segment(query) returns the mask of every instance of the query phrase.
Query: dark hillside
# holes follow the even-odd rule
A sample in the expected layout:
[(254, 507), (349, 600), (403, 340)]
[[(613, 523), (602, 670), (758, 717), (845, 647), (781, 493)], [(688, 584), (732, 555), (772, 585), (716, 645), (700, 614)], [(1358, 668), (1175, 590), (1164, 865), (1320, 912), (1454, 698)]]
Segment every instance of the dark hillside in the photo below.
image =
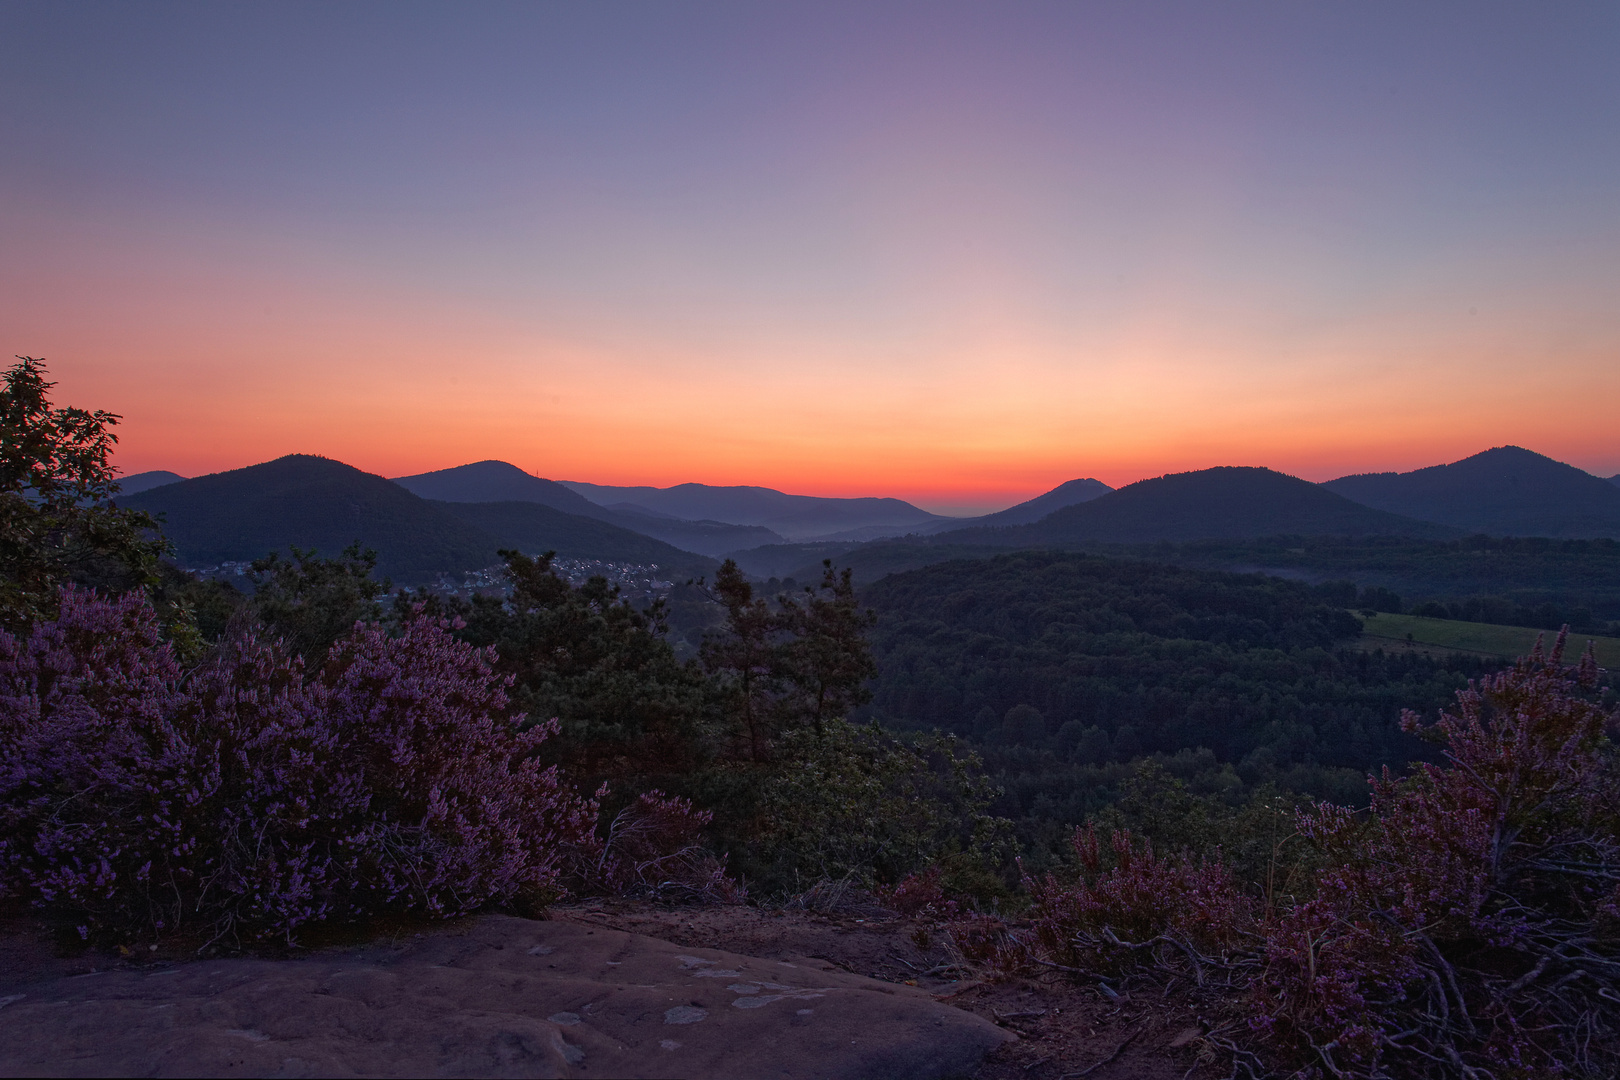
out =
[[(1470, 536), (1453, 540), (1433, 541), (1396, 537), (1284, 537), (1141, 544), (1085, 542), (1066, 547), (1114, 558), (1164, 563), (1204, 570), (1265, 574), (1309, 583), (1348, 582), (1360, 589), (1385, 589), (1401, 597), (1404, 612), (1426, 603), (1444, 603), (1457, 610), (1456, 618), (1555, 629), (1567, 622), (1586, 632), (1613, 634), (1610, 624), (1620, 622), (1620, 541)], [(745, 570), (760, 575), (806, 579), (825, 556), (852, 568), (857, 581), (865, 585), (891, 574), (964, 558), (986, 558), (1007, 551), (1002, 547), (900, 539), (818, 554), (811, 548), (765, 548), (737, 555)]]
[(521, 501), (541, 504), (569, 514), (605, 519), (612, 517), (609, 512), (560, 483), (530, 475), (514, 465), (501, 461), (487, 460), (457, 467), (398, 478), (393, 481), (422, 498), (444, 502), (471, 503), (488, 503)]
[(1264, 468), (1221, 467), (1140, 481), (1089, 501), (1057, 510), (1038, 523), (1001, 529), (972, 529), (941, 533), (939, 539), (953, 543), (996, 544), (1012, 547), (1058, 545), (1084, 541), (1143, 542), (1292, 535), (1398, 535), (1436, 538), (1456, 534), (1447, 528), (1365, 507), (1309, 482)]
[(1106, 555), (1162, 561), (1198, 568), (1264, 572), (1309, 582), (1350, 581), (1362, 588), (1382, 587), (1400, 595), (1408, 612), (1425, 601), (1462, 605), (1457, 618), (1556, 629), (1565, 622), (1600, 633), (1620, 618), (1620, 542), (1608, 539), (1552, 540), (1546, 538), (1473, 536), (1449, 541), (1426, 541), (1398, 538), (1294, 537), (1156, 545), (1087, 545), (1087, 549)]
[(184, 480), (181, 475), (165, 470), (154, 470), (121, 477), (118, 482), (123, 495), (130, 496), (144, 491)]
[(428, 581), (440, 574), (480, 568), (497, 562), (495, 537), (471, 526), (386, 479), (334, 460), (308, 455), (290, 455), (270, 462), (170, 484), (119, 500), (122, 505), (164, 515), (164, 533), (175, 543), (180, 563), (193, 566), (254, 559), (292, 545), (333, 556), (355, 540), (378, 551), (378, 572), (405, 584)]
[(962, 527), (996, 527), (1029, 524), (1039, 521), (1057, 510), (1106, 495), (1115, 489), (1095, 479), (1083, 478), (1068, 481), (1041, 495), (1001, 511), (956, 524), (943, 522), (922, 531), (929, 533), (936, 533)]
[[(839, 566), (851, 568), (855, 582), (863, 585), (888, 575), (958, 559), (986, 558), (1005, 553), (1007, 548), (989, 544), (959, 544), (927, 539), (905, 537), (878, 541), (862, 545), (834, 558)], [(799, 581), (814, 580), (814, 575), (818, 573), (819, 561), (810, 561), (795, 567), (790, 575)]]
[(794, 541), (825, 537), (829, 534), (871, 526), (917, 527), (944, 519), (901, 500), (892, 498), (831, 498), (795, 495), (757, 486), (717, 486), (689, 483), (666, 488), (646, 487), (621, 487), (566, 481), (567, 486), (603, 506), (627, 502), (648, 511), (687, 520), (762, 526)]
[[(535, 477), (506, 462), (490, 460), (433, 472), (398, 478), (395, 482), (423, 498), (449, 503), (533, 503), (570, 515), (594, 518), (670, 544), (685, 552), (708, 556), (780, 541), (781, 537), (767, 529), (751, 526), (738, 526), (715, 521), (687, 521), (665, 514), (647, 511), (630, 502), (604, 508), (558, 482)], [(521, 532), (556, 530), (560, 526), (543, 516), (518, 527)], [(598, 539), (618, 545), (619, 540), (608, 541), (609, 533), (601, 533)], [(507, 519), (516, 522), (509, 511)]]
[(609, 520), (647, 536), (660, 540), (686, 551), (706, 556), (720, 556), (732, 551), (783, 542), (783, 538), (771, 530), (761, 526), (732, 524), (713, 520), (688, 521), (650, 512), (631, 504), (618, 504), (612, 511)]
[(494, 538), (500, 548), (515, 548), (533, 556), (551, 549), (561, 557), (657, 565), (673, 578), (712, 574), (717, 565), (711, 560), (606, 521), (566, 513), (528, 500), (483, 503), (463, 502), (433, 502), (429, 504)]
[(1620, 537), (1620, 487), (1573, 467), (1513, 445), (1489, 450), (1457, 462), (1404, 473), (1382, 473), (1345, 476), (1321, 486), (1370, 507), (1472, 531), (1501, 536), (1541, 536), (1557, 538)]

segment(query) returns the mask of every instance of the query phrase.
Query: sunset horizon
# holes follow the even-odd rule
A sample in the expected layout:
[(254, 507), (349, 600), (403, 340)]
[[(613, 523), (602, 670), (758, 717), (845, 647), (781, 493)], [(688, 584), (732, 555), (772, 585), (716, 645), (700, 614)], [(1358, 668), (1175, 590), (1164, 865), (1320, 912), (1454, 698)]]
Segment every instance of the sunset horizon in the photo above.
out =
[(964, 511), (1011, 504), (1081, 475), (1113, 484), (1214, 465), (1263, 465), (1316, 481), (1367, 471), (1411, 470), (1515, 443), (1602, 476), (1620, 472), (1612, 403), (1620, 399), (1620, 131), (1619, 14), (1598, 4), (1465, 18), (1474, 8), (1133, 5), (755, 7), (714, 3), (654, 11), (488, 4), (472, 19), (429, 5), (253, 8), (16, 5), (5, 14), (0, 118), (14, 165), (0, 176), (1, 326), (9, 353), (47, 357), (63, 398), (123, 414), (118, 465), (196, 475), (309, 451), (393, 477), (492, 457), (547, 477), (611, 484), (751, 484), (816, 495), (888, 495)]

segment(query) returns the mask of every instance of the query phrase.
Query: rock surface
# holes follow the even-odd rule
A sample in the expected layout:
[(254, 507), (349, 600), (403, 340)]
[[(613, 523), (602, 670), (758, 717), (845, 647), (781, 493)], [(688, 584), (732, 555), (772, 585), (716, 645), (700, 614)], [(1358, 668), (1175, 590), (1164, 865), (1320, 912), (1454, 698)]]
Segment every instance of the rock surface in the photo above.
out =
[(486, 916), (398, 947), (383, 945), (286, 961), (238, 959), (206, 961), (154, 970), (114, 971), (0, 987), (0, 1072), (8, 1075), (656, 1077), (729, 1078), (929, 1078), (968, 1075), (986, 1052), (1013, 1037), (981, 1017), (938, 1003), (924, 991), (830, 970), (815, 961), (763, 960), (717, 950), (685, 947), (635, 934), (562, 922)]

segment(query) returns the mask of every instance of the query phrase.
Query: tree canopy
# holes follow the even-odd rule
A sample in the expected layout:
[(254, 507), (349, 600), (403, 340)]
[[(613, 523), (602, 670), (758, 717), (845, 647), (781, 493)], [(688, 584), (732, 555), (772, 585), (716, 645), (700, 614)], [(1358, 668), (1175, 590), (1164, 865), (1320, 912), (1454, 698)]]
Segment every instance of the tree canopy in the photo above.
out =
[(111, 429), (121, 420), (115, 413), (52, 405), (44, 359), (22, 357), (0, 377), (0, 625), (17, 629), (54, 613), (58, 586), (72, 580), (121, 589), (155, 583), (157, 560), (166, 548), (150, 515), (121, 508), (110, 502), (119, 490), (110, 455), (118, 439)]

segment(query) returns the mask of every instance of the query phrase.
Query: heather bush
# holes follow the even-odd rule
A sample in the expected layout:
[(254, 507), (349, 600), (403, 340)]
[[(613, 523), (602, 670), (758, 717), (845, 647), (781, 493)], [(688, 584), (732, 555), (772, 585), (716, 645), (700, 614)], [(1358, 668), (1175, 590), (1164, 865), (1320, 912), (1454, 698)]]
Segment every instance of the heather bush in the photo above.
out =
[(1093, 826), (1076, 828), (1071, 841), (1082, 868), (1078, 879), (1066, 882), (1051, 873), (1039, 880), (1026, 876), (1024, 883), (1032, 899), (1030, 945), (1036, 961), (1068, 968), (1114, 974), (1138, 964), (1138, 951), (1159, 946), (1224, 950), (1237, 945), (1256, 923), (1255, 907), (1239, 890), (1228, 868), (1217, 859), (1196, 859), (1187, 852), (1165, 858), (1156, 854), (1150, 841), (1137, 842), (1128, 831), (1113, 831), (1106, 853)]
[[(1517, 1077), (1620, 1074), (1620, 773), (1607, 732), (1617, 717), (1597, 699), (1598, 671), (1590, 650), (1576, 669), (1562, 667), (1563, 635), (1548, 656), (1537, 649), (1511, 669), (1472, 683), (1432, 727), (1408, 712), (1405, 728), (1441, 744), (1443, 763), (1417, 765), (1405, 778), (1376, 777), (1365, 812), (1323, 803), (1298, 812), (1297, 832), (1311, 847), (1312, 886), (1291, 899), (1243, 888), (1221, 863), (1160, 857), (1122, 830), (1111, 835), (1112, 860), (1090, 828), (1075, 832), (1079, 879), (1025, 880), (1033, 900), (1030, 924), (992, 954), (1096, 977), (1185, 978), (1201, 987), (1216, 970), (1228, 1008), (1241, 1001), (1248, 1044), (1296, 1075)], [(1209, 1040), (1232, 1051), (1237, 1070), (1260, 1076), (1260, 1058), (1212, 1031)], [(976, 938), (990, 943), (996, 931), (979, 926)]]
[(1430, 729), (1409, 712), (1404, 726), (1444, 745), (1444, 765), (1420, 764), (1408, 778), (1374, 780), (1371, 811), (1364, 816), (1326, 805), (1300, 814), (1300, 829), (1326, 856), (1313, 899), (1283, 916), (1270, 935), (1257, 1030), (1285, 1045), (1305, 1046), (1326, 1069), (1377, 1071), (1393, 1061), (1412, 1073), (1443, 1061), (1445, 1072), (1520, 1075), (1561, 1072), (1613, 1076), (1620, 1067), (1620, 939), (1604, 911), (1620, 878), (1620, 776), (1606, 730), (1617, 718), (1594, 698), (1599, 673), (1590, 650), (1574, 670), (1561, 666), (1565, 635), (1547, 656), (1537, 649), (1511, 669), (1472, 683)]
[(323, 673), (312, 677), (279, 643), (237, 634), (194, 670), (182, 673), (147, 601), (136, 594), (111, 601), (70, 587), (61, 593), (59, 618), (35, 625), (26, 639), (0, 634), (0, 881), (7, 892), (69, 921), (81, 935), (121, 942), (184, 933), (236, 940), (292, 935), (307, 922), (410, 909), (442, 917), (556, 889), (565, 847), (590, 842), (595, 805), (571, 793), (533, 756), (549, 725), (520, 733), (488, 654), (452, 639), (445, 624), (424, 618), (409, 619), (397, 639), (363, 626), (338, 643)]
[(702, 842), (702, 830), (713, 820), (712, 812), (696, 809), (690, 800), (654, 790), (642, 794), (613, 817), (601, 842), (579, 849), (572, 875), (579, 891), (736, 904), (746, 900), (746, 890), (726, 874), (725, 864)]

